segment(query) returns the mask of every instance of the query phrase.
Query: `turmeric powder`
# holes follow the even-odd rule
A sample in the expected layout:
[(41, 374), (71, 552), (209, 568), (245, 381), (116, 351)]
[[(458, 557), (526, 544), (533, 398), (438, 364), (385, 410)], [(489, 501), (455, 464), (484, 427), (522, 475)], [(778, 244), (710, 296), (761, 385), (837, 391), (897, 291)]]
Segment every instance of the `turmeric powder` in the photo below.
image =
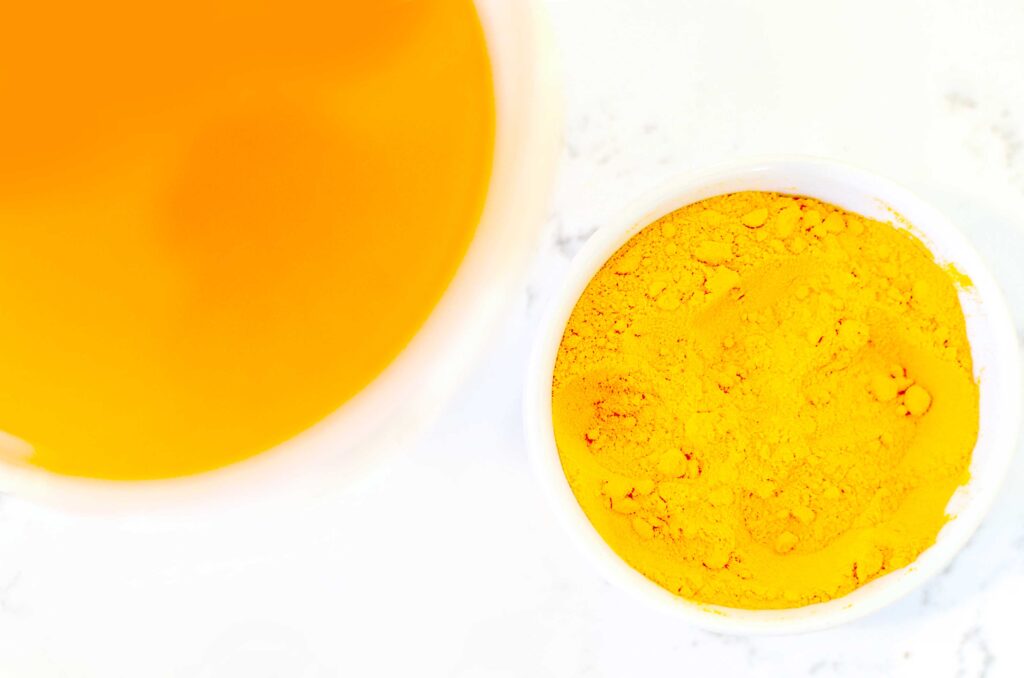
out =
[(578, 502), (602, 537), (630, 565), (666, 589), (697, 602), (749, 609), (796, 607), (837, 598), (879, 576), (907, 565), (936, 540), (952, 493), (965, 481), (978, 429), (979, 391), (972, 375), (970, 347), (953, 277), (911, 233), (810, 198), (761, 191), (716, 196), (673, 212), (641, 230), (600, 269), (578, 301), (565, 330), (553, 374), (553, 428), (564, 471)]

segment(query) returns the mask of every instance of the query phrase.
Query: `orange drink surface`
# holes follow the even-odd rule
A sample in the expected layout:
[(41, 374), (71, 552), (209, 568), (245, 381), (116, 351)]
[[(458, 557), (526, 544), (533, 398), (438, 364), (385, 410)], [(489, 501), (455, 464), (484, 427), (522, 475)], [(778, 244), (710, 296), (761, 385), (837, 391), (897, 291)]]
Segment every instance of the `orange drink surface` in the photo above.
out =
[(442, 295), (468, 247), (485, 199), (494, 143), (495, 114), (490, 66), (481, 26), (471, 0), (189, 0), (152, 4), (119, 0), (11, 2), (0, 25), (0, 455), (64, 474), (115, 479), (144, 479), (185, 475), (226, 465), (272, 447), (331, 413), (379, 374), (411, 339)]

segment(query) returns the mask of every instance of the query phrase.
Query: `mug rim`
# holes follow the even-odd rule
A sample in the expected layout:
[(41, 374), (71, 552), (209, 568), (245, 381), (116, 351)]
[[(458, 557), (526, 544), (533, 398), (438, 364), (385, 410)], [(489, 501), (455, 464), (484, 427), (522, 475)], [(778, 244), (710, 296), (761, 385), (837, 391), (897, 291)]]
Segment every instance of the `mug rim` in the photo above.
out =
[(469, 247), (439, 301), (404, 349), (370, 383), (328, 415), (282, 443), (227, 465), (189, 475), (155, 479), (121, 480), (64, 475), (27, 463), (0, 459), (0, 491), (41, 504), (68, 510), (115, 515), (142, 510), (180, 517), (258, 500), (305, 501), (311, 494), (356, 489), (374, 477), (429, 424), (490, 340), (509, 298), (520, 283), (539, 235), (556, 165), (562, 106), (558, 91), (551, 36), (538, 0), (474, 0), (491, 64), (495, 102), (494, 153), (485, 204)]

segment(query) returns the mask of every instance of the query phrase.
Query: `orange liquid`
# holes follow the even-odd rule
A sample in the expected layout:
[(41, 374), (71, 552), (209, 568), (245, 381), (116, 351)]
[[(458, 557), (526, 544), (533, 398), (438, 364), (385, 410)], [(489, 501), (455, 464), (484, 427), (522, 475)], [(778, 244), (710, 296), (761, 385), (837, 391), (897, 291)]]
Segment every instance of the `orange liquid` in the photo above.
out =
[(0, 452), (63, 474), (121, 479), (170, 477), (218, 467), (268, 449), (326, 416), (373, 379), (407, 344), (439, 299), (465, 253), (483, 205), (492, 158), (495, 118), (490, 68), (481, 27), (470, 0), (286, 0), (150, 3), (119, 0), (11, 2), (0, 25), (0, 432)]

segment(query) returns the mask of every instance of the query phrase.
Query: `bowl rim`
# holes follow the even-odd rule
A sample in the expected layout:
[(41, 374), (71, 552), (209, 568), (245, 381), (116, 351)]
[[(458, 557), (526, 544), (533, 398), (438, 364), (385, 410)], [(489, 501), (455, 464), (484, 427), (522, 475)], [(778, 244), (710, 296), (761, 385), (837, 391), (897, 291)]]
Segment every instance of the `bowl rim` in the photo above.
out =
[[(580, 553), (608, 581), (647, 604), (709, 631), (733, 634), (772, 635), (823, 630), (864, 617), (908, 594), (947, 566), (968, 541), (994, 502), (1015, 452), (1021, 408), (1020, 360), (1016, 333), (1009, 310), (991, 273), (968, 240), (942, 213), (898, 183), (867, 170), (835, 160), (803, 155), (774, 155), (745, 158), (678, 175), (633, 202), (602, 225), (575, 257), (558, 291), (552, 295), (536, 336), (527, 371), (523, 411), (529, 458), (548, 505)], [(894, 223), (904, 214), (915, 214), (911, 228), (927, 243), (941, 241), (956, 248), (957, 256), (950, 258), (972, 281), (971, 291), (984, 306), (996, 353), (1007, 377), (1000, 381), (999, 397), (1006, 400), (1003, 411), (1012, 413), (985, 430), (995, 454), (979, 492), (972, 492), (969, 506), (946, 524), (936, 542), (905, 568), (879, 577), (851, 593), (827, 602), (783, 610), (746, 610), (699, 603), (679, 597), (646, 578), (613, 551), (590, 522), (576, 500), (563, 471), (554, 438), (551, 411), (551, 382), (556, 355), (568, 318), (584, 290), (601, 266), (637, 232), (670, 212), (709, 197), (739, 190), (777, 190), (752, 186), (759, 179), (773, 176), (793, 187), (791, 194), (815, 196), (800, 189), (811, 176), (875, 199), (894, 212)], [(972, 479), (961, 490), (977, 484), (972, 470)], [(734, 186), (743, 183), (751, 184), (747, 189)]]
[(556, 59), (547, 19), (539, 0), (474, 0), (487, 48), (494, 84), (496, 125), (491, 176), (477, 230), (444, 293), (406, 346), (369, 384), (327, 416), (280, 444), (227, 465), (185, 476), (138, 480), (118, 480), (62, 475), (29, 464), (0, 459), (0, 491), (60, 510), (116, 516), (144, 511), (148, 516), (188, 520), (212, 510), (266, 502), (302, 503), (326, 491), (356, 490), (366, 484), (403, 450), (412, 447), (413, 435), (425, 429), (481, 354), (500, 321), (503, 309), (522, 281), (539, 236), (557, 164), (562, 114)]

